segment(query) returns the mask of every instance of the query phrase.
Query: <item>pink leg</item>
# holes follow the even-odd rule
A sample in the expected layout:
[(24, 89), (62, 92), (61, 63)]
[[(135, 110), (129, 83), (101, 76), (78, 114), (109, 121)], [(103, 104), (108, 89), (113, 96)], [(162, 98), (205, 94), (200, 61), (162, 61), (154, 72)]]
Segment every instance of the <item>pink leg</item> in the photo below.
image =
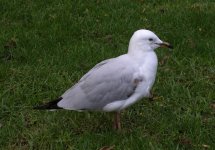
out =
[(114, 116), (115, 114), (114, 119), (114, 128), (117, 130), (121, 130), (120, 116), (120, 112), (115, 112)]
[(155, 100), (152, 98), (154, 98), (153, 94), (150, 90), (150, 94), (149, 99), (151, 101)]

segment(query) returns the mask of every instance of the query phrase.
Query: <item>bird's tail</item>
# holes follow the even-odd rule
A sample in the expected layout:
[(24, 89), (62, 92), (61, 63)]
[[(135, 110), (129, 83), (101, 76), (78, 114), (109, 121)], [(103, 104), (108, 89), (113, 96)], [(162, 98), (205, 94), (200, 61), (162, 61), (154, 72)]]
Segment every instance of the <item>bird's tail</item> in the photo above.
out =
[(57, 104), (61, 99), (62, 101), (62, 97), (59, 98), (49, 102), (42, 105), (36, 106), (32, 108), (35, 109), (42, 110), (49, 109), (62, 109), (62, 108), (57, 106)]

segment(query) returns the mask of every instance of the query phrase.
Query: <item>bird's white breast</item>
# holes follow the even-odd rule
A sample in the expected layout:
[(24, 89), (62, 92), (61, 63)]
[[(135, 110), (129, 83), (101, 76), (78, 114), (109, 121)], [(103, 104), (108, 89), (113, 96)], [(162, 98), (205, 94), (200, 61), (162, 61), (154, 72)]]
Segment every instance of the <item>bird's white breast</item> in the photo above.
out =
[(146, 97), (148, 96), (147, 93), (149, 94), (150, 91), (154, 83), (157, 71), (157, 66), (158, 62), (156, 54), (153, 52), (149, 52), (145, 54), (145, 56), (139, 65), (139, 76), (143, 79), (139, 86), (137, 87), (136, 92), (140, 93), (142, 97)]
[(108, 104), (102, 109), (105, 111), (118, 111), (126, 108), (133, 104), (142, 98), (150, 96), (150, 91), (154, 83), (156, 75), (157, 70), (157, 66), (158, 62), (156, 54), (153, 52), (148, 52), (140, 59), (138, 58), (134, 59), (133, 57), (133, 61), (136, 62), (137, 68), (138, 66), (137, 73), (136, 71), (133, 75), (133, 80), (138, 79), (142, 80), (139, 82), (137, 87), (132, 95), (132, 96), (125, 100), (116, 101)]
[(158, 62), (156, 54), (153, 52), (148, 52), (143, 58), (143, 60), (136, 60), (139, 66), (139, 71), (135, 73), (134, 74), (134, 79), (137, 78), (143, 79), (139, 83), (134, 93), (131, 97), (126, 100), (125, 101), (124, 105), (120, 108), (123, 109), (124, 109), (133, 104), (139, 100), (144, 97), (149, 97), (150, 95), (150, 91), (154, 83), (156, 75), (157, 70), (157, 66)]

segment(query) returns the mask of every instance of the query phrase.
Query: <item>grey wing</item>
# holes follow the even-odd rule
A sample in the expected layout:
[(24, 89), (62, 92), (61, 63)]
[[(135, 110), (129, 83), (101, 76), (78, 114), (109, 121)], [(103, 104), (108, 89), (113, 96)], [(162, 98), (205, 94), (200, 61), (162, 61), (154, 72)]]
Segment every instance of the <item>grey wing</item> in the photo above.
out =
[(96, 65), (82, 77), (79, 82), (83, 81), (84, 80), (89, 76), (90, 76), (91, 72), (92, 73), (97, 69), (106, 64), (112, 60), (116, 59), (114, 58), (110, 58), (112, 59), (108, 59), (101, 62)]
[(81, 79), (75, 86), (70, 89), (64, 94), (62, 95), (63, 99), (57, 105), (66, 109), (81, 110), (102, 110), (103, 107), (108, 104), (115, 101), (128, 99), (127, 98), (132, 95), (137, 85), (133, 81), (133, 75), (137, 68), (131, 65), (129, 65), (129, 61), (124, 59), (113, 59), (106, 61), (104, 61), (97, 65), (84, 76)]
[(62, 96), (65, 95), (67, 95), (67, 92), (69, 94), (72, 90), (73, 89), (77, 86), (81, 84), (80, 83), (90, 76), (93, 72), (102, 66), (106, 64), (110, 61), (116, 59), (114, 58), (110, 58), (112, 59), (108, 59), (101, 62), (97, 64), (83, 76), (79, 81), (79, 82), (74, 85), (63, 94)]

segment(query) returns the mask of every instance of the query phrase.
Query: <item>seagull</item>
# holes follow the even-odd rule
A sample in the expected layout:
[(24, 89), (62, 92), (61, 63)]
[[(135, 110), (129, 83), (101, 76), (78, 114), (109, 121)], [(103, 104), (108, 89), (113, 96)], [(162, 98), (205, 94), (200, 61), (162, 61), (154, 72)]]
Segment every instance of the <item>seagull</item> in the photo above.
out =
[(39, 110), (47, 109), (51, 110), (56, 109), (62, 109), (78, 111), (94, 111), (115, 112), (114, 121), (114, 128), (119, 130), (121, 129), (120, 118), (120, 111), (128, 107), (137, 102), (143, 98), (152, 96), (150, 91), (155, 81), (157, 70), (158, 61), (157, 56), (154, 50), (160, 47), (173, 48), (170, 44), (159, 39), (159, 38), (156, 34), (149, 30), (144, 29), (140, 29), (135, 32), (132, 36), (129, 43), (128, 50), (127, 54), (124, 54), (115, 58), (108, 59), (101, 62), (96, 65), (88, 72), (75, 84), (70, 88), (62, 95), (58, 98), (45, 104), (34, 107), (36, 109), (41, 109)]

